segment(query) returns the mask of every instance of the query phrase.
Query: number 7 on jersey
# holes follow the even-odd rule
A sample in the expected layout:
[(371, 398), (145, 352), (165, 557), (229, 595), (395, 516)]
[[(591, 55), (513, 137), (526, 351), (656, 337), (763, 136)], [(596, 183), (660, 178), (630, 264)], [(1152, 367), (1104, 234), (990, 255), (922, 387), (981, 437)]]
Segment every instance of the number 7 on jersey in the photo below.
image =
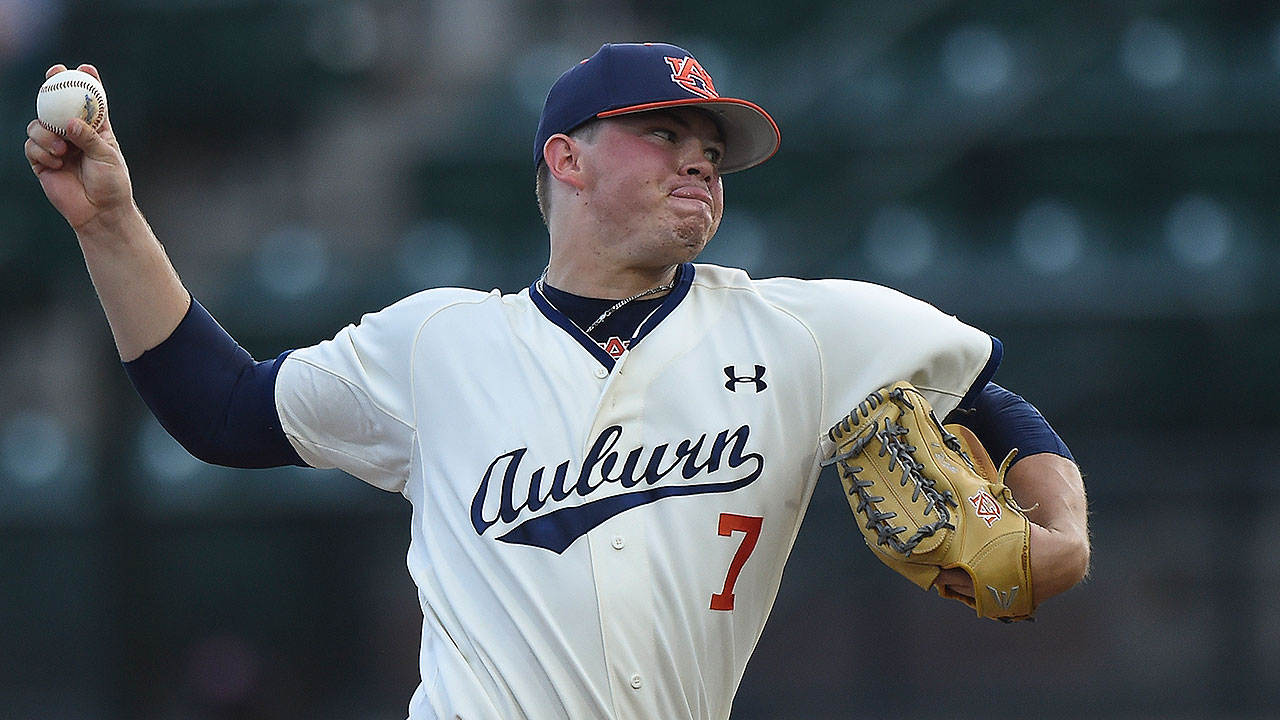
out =
[(756, 516), (747, 516), (728, 513), (721, 513), (719, 517), (718, 536), (729, 537), (734, 532), (743, 532), (744, 536), (730, 563), (722, 591), (711, 595), (710, 610), (728, 611), (734, 608), (734, 587), (743, 566), (756, 546), (761, 530), (763, 518)]

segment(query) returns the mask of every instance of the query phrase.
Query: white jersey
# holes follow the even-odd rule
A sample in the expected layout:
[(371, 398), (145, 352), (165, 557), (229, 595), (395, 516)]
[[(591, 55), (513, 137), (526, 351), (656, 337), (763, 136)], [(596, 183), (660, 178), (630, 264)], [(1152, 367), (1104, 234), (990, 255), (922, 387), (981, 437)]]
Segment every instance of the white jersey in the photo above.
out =
[(329, 341), (293, 352), (279, 370), (276, 398), (282, 426), (301, 457), (315, 467), (338, 467), (382, 489), (401, 492), (413, 505), (408, 565), (422, 604), (421, 685), (410, 702), (410, 718), (480, 720), (524, 718), (728, 719), (732, 699), (765, 623), (824, 458), (833, 450), (824, 432), (870, 392), (897, 379), (911, 380), (944, 415), (995, 369), (1000, 347), (991, 337), (922, 302), (881, 286), (846, 280), (751, 279), (740, 270), (693, 264), (682, 266), (677, 285), (615, 362), (533, 288), (507, 295), (457, 289), (428, 289), (367, 317)]

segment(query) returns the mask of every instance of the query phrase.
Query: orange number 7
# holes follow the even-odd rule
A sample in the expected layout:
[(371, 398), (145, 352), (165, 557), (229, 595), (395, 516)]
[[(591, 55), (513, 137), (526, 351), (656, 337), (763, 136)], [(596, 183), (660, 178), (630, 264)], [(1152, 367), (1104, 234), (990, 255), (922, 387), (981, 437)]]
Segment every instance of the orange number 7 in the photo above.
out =
[(729, 537), (735, 531), (744, 532), (744, 537), (730, 564), (722, 591), (711, 595), (710, 610), (731, 611), (734, 607), (734, 587), (743, 566), (756, 545), (761, 531), (763, 517), (747, 516), (723, 513), (719, 517), (718, 536)]

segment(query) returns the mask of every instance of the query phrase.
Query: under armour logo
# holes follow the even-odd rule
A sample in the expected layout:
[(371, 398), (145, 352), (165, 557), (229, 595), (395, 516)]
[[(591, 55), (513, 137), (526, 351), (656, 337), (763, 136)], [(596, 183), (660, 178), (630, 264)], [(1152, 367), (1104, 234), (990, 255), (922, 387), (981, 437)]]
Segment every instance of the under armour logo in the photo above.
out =
[(725, 388), (736, 393), (736, 386), (741, 383), (750, 383), (755, 386), (755, 390), (758, 394), (767, 388), (767, 384), (763, 379), (766, 369), (763, 365), (754, 365), (755, 376), (742, 376), (737, 374), (736, 366), (731, 365), (723, 368), (725, 374), (728, 379), (725, 383)]
[(1019, 586), (1012, 586), (1009, 591), (1005, 592), (999, 591), (992, 586), (988, 585), (987, 588), (993, 596), (994, 600), (999, 607), (1006, 610), (1010, 608), (1019, 590)]

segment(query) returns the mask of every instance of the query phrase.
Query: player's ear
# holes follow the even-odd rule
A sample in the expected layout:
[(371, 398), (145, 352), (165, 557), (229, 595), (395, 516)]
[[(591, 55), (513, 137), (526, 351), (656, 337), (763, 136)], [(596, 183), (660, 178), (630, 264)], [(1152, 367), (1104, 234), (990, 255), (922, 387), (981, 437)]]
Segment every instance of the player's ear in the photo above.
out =
[(585, 182), (583, 176), (582, 147), (578, 141), (564, 134), (556, 134), (547, 139), (543, 149), (543, 157), (551, 176), (558, 181), (563, 182), (579, 190), (583, 189)]

